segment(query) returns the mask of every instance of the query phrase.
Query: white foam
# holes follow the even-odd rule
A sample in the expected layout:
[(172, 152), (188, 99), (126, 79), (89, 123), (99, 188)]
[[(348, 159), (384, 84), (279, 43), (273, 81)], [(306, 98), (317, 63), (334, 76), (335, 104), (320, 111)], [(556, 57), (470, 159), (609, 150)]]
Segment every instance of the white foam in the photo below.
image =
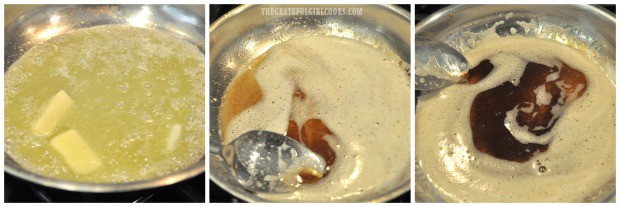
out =
[[(506, 117), (504, 121), (504, 125), (519, 142), (525, 144), (533, 143), (540, 144), (548, 144), (551, 140), (553, 136), (549, 133), (538, 136), (529, 132), (527, 126), (520, 126), (517, 121), (516, 118), (518, 114), (518, 110), (516, 106), (514, 109), (506, 113)], [(541, 130), (540, 128), (535, 130)], [(532, 107), (533, 110), (533, 104)]]
[(552, 96), (553, 98), (552, 94), (546, 91), (546, 87), (543, 83), (543, 85), (537, 87), (534, 91), (536, 98), (536, 104), (540, 106), (545, 105), (549, 105), (551, 102)]

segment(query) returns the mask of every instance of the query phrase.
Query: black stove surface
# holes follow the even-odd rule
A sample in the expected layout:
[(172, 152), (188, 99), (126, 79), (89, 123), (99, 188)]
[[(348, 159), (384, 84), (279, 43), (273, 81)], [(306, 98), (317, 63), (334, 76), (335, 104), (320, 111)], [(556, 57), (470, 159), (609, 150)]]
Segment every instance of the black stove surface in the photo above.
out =
[(87, 202), (107, 203), (111, 202), (118, 203), (127, 203), (131, 202), (138, 203), (166, 203), (170, 202), (181, 203), (189, 202), (198, 203), (205, 203), (205, 174), (203, 173), (195, 177), (179, 183), (168, 186), (146, 190), (120, 193), (89, 193), (75, 192), (56, 189), (43, 186), (26, 181), (6, 173), (4, 173), (5, 182), (4, 189), (4, 198), (6, 203), (29, 203), (52, 202), (74, 203)]
[[(209, 183), (210, 190), (209, 191), (209, 203), (243, 203), (246, 202), (230, 194), (211, 181)], [(240, 5), (236, 5), (228, 4), (226, 5), (210, 5), (210, 17), (209, 21), (211, 25), (214, 21), (215, 22), (218, 18)], [(407, 192), (394, 199), (387, 202), (391, 203), (411, 203), (411, 195), (409, 190)], [(409, 11), (411, 11), (410, 5), (397, 5)]]

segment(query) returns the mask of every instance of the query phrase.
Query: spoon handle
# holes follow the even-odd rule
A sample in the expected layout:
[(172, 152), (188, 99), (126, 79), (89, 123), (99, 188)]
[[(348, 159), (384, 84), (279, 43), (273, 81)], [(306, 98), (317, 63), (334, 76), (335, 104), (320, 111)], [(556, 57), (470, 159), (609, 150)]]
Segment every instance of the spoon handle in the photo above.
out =
[(210, 141), (210, 143), (209, 150), (211, 154), (221, 155), (222, 149), (222, 145), (218, 143), (216, 143), (212, 141)]

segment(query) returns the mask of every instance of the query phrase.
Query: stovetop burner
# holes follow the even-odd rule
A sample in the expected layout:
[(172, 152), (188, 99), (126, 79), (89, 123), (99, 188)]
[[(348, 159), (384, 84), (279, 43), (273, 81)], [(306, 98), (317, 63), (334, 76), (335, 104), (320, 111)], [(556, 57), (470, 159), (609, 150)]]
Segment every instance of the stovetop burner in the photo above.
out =
[(6, 203), (21, 202), (35, 203), (42, 202), (63, 202), (67, 203), (88, 202), (97, 202), (102, 203), (113, 202), (128, 203), (126, 202), (143, 203), (190, 202), (205, 203), (205, 174), (203, 173), (195, 177), (173, 185), (153, 189), (130, 192), (118, 193), (88, 193), (67, 191), (46, 187), (23, 180), (6, 173), (4, 173), (5, 182), (4, 191), (4, 198)]

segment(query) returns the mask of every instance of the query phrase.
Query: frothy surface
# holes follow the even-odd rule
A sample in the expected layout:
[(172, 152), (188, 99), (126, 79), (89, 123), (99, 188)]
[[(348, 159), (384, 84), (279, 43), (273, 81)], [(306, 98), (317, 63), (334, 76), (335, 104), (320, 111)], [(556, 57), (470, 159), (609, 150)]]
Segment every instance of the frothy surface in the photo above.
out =
[[(232, 119), (223, 135), (226, 143), (248, 130), (262, 129), (285, 134), (290, 120), (302, 124), (311, 119), (320, 119), (332, 132), (334, 136), (327, 136), (327, 141), (336, 154), (335, 161), (327, 176), (312, 184), (306, 184), (295, 192), (283, 194), (258, 194), (270, 200), (295, 201), (303, 201), (358, 200), (388, 191), (409, 179), (409, 145), (410, 141), (409, 130), (410, 94), (409, 79), (403, 68), (387, 61), (389, 57), (378, 49), (355, 41), (343, 38), (319, 36), (292, 39), (277, 45), (268, 50), (263, 59), (253, 72), (262, 92), (262, 98)], [(304, 93), (304, 99), (294, 99), (293, 95), (297, 88)], [(242, 77), (243, 71), (239, 71), (237, 78)]]
[[(595, 64), (584, 55), (568, 47), (552, 41), (525, 37), (487, 37), (475, 48), (464, 53), (471, 66), (477, 66), (482, 60), (489, 59), (495, 68), (488, 76), (476, 84), (461, 84), (452, 86), (439, 91), (423, 94), (419, 99), (415, 117), (425, 117), (416, 120), (416, 165), (433, 187), (435, 192), (445, 200), (463, 202), (490, 201), (524, 201), (528, 202), (545, 201), (583, 201), (596, 194), (603, 185), (613, 180), (615, 175), (615, 87), (601, 67)], [(552, 67), (561, 67), (563, 62), (584, 73), (588, 82), (588, 87), (584, 94), (569, 105), (551, 130), (545, 136), (544, 141), (550, 143), (547, 152), (537, 154), (527, 162), (520, 163), (498, 159), (477, 150), (473, 143), (470, 125), (470, 112), (473, 101), (477, 94), (495, 87), (507, 81), (517, 85), (528, 61)], [(544, 104), (548, 95), (541, 91), (537, 92), (537, 100)], [(528, 133), (518, 134), (525, 143), (534, 139), (524, 138), (532, 135)], [(548, 77), (549, 81), (555, 77)]]

